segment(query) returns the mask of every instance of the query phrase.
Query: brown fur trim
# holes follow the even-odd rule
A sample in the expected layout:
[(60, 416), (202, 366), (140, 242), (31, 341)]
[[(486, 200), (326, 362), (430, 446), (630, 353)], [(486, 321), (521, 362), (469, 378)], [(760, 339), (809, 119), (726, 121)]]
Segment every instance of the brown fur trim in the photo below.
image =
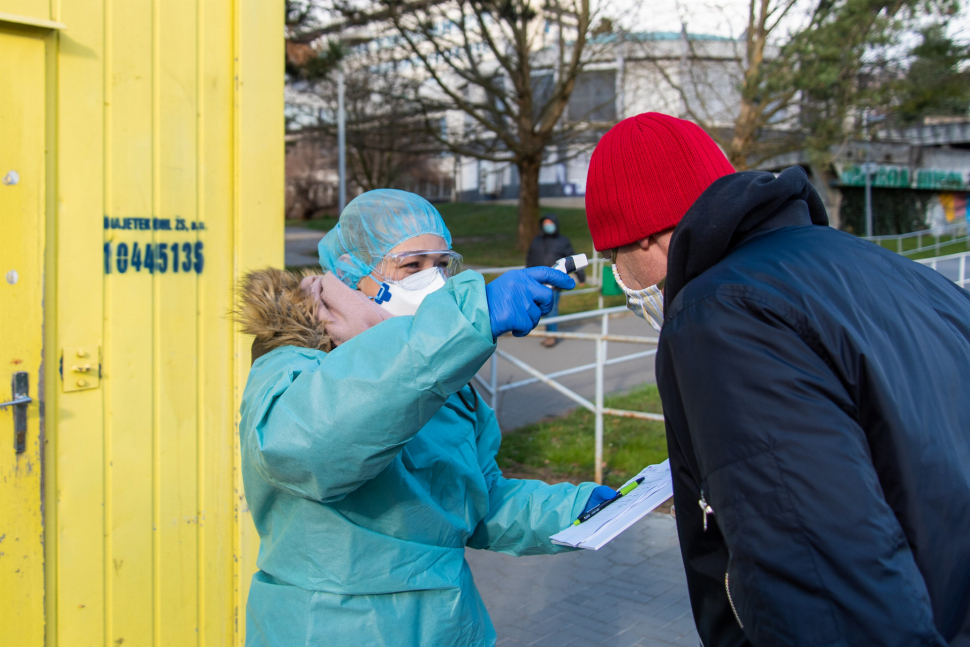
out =
[(310, 269), (297, 272), (268, 268), (251, 272), (245, 275), (239, 288), (238, 305), (234, 315), (241, 326), (243, 332), (254, 336), (253, 361), (259, 356), (279, 347), (289, 345), (315, 349), (328, 352), (333, 348), (324, 324), (316, 318), (316, 305), (300, 286), (302, 278), (321, 273)]

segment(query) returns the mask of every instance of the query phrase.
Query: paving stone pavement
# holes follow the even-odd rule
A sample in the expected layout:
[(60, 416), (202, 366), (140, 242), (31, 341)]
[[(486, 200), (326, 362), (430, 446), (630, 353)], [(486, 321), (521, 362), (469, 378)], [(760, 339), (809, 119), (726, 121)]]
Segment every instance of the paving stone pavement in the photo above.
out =
[(673, 518), (669, 514), (651, 513), (599, 551), (584, 550), (553, 556), (513, 557), (487, 551), (466, 550), (466, 558), (498, 634), (497, 647), (583, 647), (597, 645), (609, 647), (697, 647), (700, 643), (694, 626)]

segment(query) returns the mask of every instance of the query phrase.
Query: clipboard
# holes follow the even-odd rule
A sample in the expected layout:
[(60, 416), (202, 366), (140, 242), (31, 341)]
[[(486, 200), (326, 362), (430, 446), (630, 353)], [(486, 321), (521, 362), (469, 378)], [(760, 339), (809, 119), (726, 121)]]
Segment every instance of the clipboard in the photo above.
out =
[(597, 551), (673, 495), (669, 459), (660, 464), (648, 466), (627, 482), (627, 484), (643, 476), (643, 482), (628, 494), (605, 508), (587, 521), (577, 525), (573, 525), (550, 537), (553, 543), (560, 545), (593, 550)]

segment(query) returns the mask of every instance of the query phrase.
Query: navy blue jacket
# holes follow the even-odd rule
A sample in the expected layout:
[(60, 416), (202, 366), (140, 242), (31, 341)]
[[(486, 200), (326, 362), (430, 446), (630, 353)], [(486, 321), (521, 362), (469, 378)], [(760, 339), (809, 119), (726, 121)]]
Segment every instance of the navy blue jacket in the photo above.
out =
[(675, 231), (668, 260), (667, 309), (657, 357), (657, 379), (665, 411), (678, 529), (695, 620), (704, 646), (970, 645), (970, 294), (927, 267), (828, 226), (823, 207), (801, 168), (780, 174), (749, 172), (722, 177), (701, 196)]

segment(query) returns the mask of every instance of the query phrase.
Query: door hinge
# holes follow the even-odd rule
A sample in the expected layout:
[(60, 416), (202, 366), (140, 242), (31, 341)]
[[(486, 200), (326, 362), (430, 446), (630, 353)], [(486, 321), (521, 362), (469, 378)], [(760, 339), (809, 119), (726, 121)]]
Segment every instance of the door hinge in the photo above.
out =
[(100, 345), (66, 347), (63, 350), (61, 360), (61, 370), (64, 392), (71, 392), (98, 388), (100, 386), (101, 372)]

